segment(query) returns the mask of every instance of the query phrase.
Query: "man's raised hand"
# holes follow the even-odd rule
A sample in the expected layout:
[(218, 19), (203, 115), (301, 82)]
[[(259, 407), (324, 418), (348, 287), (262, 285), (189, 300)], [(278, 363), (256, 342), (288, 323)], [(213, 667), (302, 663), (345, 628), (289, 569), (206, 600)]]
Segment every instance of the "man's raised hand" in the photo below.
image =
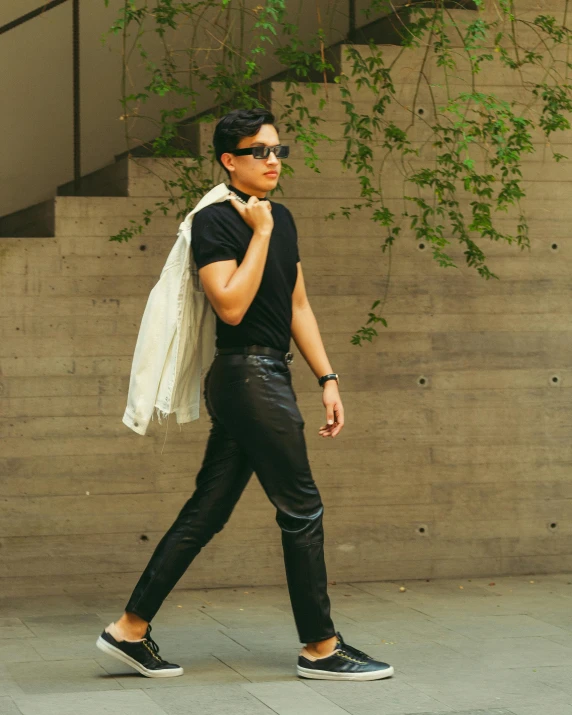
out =
[(236, 209), (248, 226), (254, 231), (271, 234), (274, 224), (271, 203), (267, 200), (261, 200), (254, 196), (251, 196), (246, 205), (233, 198), (230, 199), (232, 206)]

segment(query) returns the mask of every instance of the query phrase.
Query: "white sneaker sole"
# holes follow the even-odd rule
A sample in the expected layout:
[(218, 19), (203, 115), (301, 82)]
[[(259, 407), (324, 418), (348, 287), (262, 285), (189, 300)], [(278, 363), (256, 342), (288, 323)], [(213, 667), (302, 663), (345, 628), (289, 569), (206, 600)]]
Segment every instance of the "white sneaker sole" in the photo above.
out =
[(183, 675), (184, 671), (182, 667), (159, 671), (147, 669), (137, 661), (112, 645), (100, 636), (95, 645), (103, 652), (116, 658), (129, 665), (145, 676), (154, 678), (169, 677), (173, 677)]
[(297, 665), (297, 672), (298, 676), (306, 678), (315, 679), (352, 681), (367, 681), (381, 679), (391, 677), (394, 673), (394, 668), (391, 666), (382, 670), (358, 673), (340, 673), (328, 671), (323, 671), (312, 669), (308, 669)]

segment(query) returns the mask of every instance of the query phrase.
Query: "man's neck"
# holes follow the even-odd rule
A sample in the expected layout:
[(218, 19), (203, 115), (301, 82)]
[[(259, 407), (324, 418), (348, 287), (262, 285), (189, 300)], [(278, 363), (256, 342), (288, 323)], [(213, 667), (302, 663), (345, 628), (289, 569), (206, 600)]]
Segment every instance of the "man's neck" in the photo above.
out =
[(231, 180), (229, 183), (235, 188), (241, 191), (249, 196), (255, 196), (260, 199), (264, 199), (267, 193), (260, 190), (236, 180)]

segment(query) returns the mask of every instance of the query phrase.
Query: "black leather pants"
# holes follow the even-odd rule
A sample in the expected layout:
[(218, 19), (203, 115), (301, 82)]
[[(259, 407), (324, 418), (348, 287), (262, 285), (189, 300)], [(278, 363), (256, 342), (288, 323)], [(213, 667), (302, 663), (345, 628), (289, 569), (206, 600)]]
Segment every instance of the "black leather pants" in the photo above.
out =
[(219, 355), (215, 357), (205, 380), (205, 400), (212, 424), (202, 466), (196, 478), (196, 489), (158, 545), (124, 609), (150, 622), (164, 600), (202, 548), (227, 522), (253, 471), (276, 510), (276, 520), (281, 529), (287, 581), (297, 630), (301, 643), (308, 643), (326, 639), (336, 635), (331, 617), (323, 546), (324, 538), (322, 523), (323, 505), (309, 466), (303, 429), (304, 423), (292, 388), (290, 368), (282, 359), (254, 354)]

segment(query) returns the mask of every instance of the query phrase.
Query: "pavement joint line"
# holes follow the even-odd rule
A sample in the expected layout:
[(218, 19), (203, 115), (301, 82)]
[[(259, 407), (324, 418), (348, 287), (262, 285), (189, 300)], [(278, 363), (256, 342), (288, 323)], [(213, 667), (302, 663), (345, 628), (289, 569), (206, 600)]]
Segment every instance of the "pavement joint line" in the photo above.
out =
[(218, 631), (222, 634), (229, 639), (237, 644), (241, 647), (245, 649), (247, 652), (251, 652), (250, 649), (245, 646), (238, 641), (237, 641), (229, 635), (228, 634), (223, 632), (224, 631)]
[(226, 624), (223, 623), (206, 611), (199, 608), (195, 610), (197, 610), (201, 613), (203, 613), (213, 620), (214, 621), (221, 626), (227, 628)]
[(253, 697), (260, 702), (263, 706), (267, 708), (270, 712), (275, 713), (275, 715), (280, 715), (280, 713), (272, 708), (272, 707), (263, 702), (260, 698), (253, 693), (250, 693), (250, 691), (246, 691)]
[[(339, 708), (350, 715), (352, 715), (351, 711), (349, 711), (344, 707), (327, 696), (322, 693), (317, 693), (319, 694), (335, 706)], [(309, 682), (304, 681), (302, 685), (312, 691), (314, 694), (318, 692), (312, 688)]]
[(221, 663), (236, 673), (247, 682), (251, 683), (254, 681), (252, 681), (244, 675), (238, 671), (231, 665), (227, 663), (221, 658), (211, 653), (212, 657), (213, 657)]

